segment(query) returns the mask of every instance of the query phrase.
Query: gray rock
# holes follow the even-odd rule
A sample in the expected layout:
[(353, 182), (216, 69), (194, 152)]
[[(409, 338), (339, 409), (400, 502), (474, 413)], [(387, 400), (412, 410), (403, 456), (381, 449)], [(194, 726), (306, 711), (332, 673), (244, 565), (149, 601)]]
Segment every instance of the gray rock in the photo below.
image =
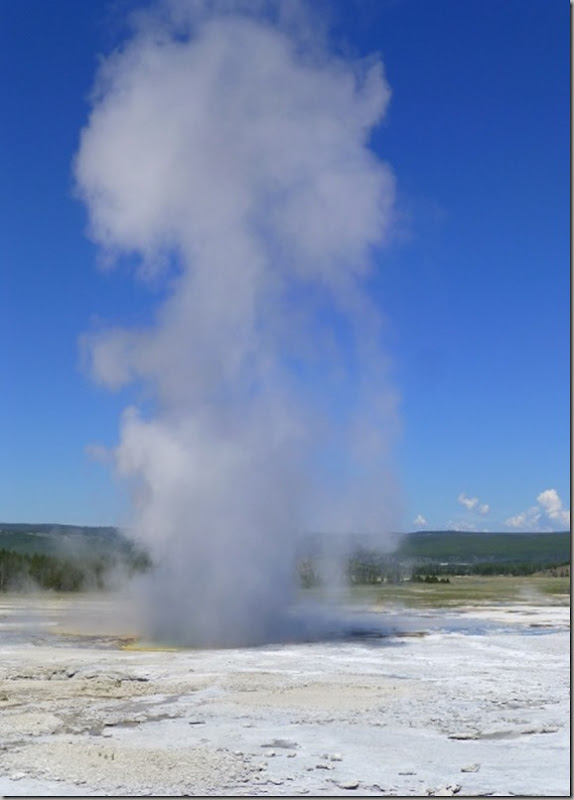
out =
[(427, 795), (432, 796), (436, 796), (440, 797), (445, 796), (453, 796), (459, 792), (460, 792), (461, 786), (457, 784), (447, 784), (441, 787), (440, 787), (435, 790), (427, 790)]
[(285, 739), (274, 739), (269, 742), (261, 744), (261, 747), (266, 748), (283, 749), (287, 749), (291, 750), (299, 747), (298, 743), (294, 741)]

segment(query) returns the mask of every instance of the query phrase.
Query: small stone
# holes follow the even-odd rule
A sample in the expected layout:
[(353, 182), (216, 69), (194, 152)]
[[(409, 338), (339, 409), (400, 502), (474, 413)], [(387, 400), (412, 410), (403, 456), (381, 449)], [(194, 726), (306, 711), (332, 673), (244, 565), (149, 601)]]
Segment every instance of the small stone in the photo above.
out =
[(448, 784), (432, 792), (433, 796), (440, 796), (438, 797), (447, 796), (452, 796), (460, 792), (461, 786), (457, 784)]
[(479, 771), (480, 767), (480, 763), (474, 763), (462, 767), (460, 772), (470, 773)]
[(334, 753), (329, 756), (329, 760), (335, 762), (340, 762), (344, 759), (340, 753)]
[(357, 789), (359, 785), (359, 781), (352, 779), (348, 780), (337, 783), (340, 788), (351, 790)]
[(297, 742), (291, 740), (285, 739), (278, 739), (276, 738), (269, 742), (264, 743), (260, 746), (264, 748), (287, 749), (296, 749), (298, 746)]
[(318, 769), (328, 770), (332, 770), (335, 768), (330, 764), (322, 763), (318, 763), (315, 768)]

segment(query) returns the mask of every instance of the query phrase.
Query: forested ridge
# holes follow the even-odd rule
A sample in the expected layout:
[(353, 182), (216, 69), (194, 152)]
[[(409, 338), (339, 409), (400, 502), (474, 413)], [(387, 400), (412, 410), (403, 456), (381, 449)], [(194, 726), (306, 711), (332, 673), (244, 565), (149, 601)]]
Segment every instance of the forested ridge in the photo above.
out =
[[(297, 568), (303, 587), (322, 583), (326, 564), (336, 557), (351, 584), (396, 583), (404, 581), (444, 581), (455, 575), (529, 575), (541, 572), (558, 576), (570, 575), (570, 532), (534, 533), (475, 533), (452, 531), (431, 531), (406, 534), (396, 537), (394, 550), (386, 552), (388, 537), (370, 538), (368, 544), (353, 535), (340, 539), (326, 535), (311, 535), (298, 551)], [(58, 591), (103, 590), (111, 588), (126, 577), (151, 568), (151, 559), (121, 531), (112, 527), (99, 527), (21, 523), (14, 524), (0, 523), (0, 591), (23, 591), (36, 588)]]

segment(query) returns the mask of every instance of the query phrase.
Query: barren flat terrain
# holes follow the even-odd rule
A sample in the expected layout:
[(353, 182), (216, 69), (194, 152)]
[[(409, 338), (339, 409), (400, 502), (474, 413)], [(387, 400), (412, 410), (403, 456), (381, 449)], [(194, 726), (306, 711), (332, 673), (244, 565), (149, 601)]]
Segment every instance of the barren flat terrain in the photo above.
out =
[(114, 607), (112, 598), (81, 596), (4, 596), (0, 599), (0, 739), (0, 793), (25, 796), (157, 795), (354, 795), (569, 796), (569, 606), (547, 600), (410, 611), (393, 606), (355, 617), (359, 623), (340, 639), (225, 650), (153, 649), (107, 626)]

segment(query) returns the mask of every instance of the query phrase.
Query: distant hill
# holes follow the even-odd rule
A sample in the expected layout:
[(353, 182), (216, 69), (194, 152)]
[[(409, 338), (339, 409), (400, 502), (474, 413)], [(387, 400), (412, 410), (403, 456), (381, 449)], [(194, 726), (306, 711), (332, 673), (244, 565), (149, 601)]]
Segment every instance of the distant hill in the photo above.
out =
[(565, 563), (570, 561), (571, 538), (569, 531), (538, 533), (435, 531), (412, 532), (402, 538), (395, 554), (398, 558), (408, 560), (469, 564), (480, 562)]
[(131, 544), (127, 538), (116, 528), (109, 526), (84, 526), (44, 523), (0, 523), (0, 549), (25, 554), (51, 555), (64, 553), (97, 554), (104, 552), (130, 550)]
[[(571, 537), (569, 531), (541, 533), (491, 532), (466, 532), (445, 530), (441, 531), (420, 531), (399, 535), (364, 536), (351, 534), (347, 536), (316, 533), (307, 534), (299, 539), (299, 550), (302, 557), (333, 553), (348, 554), (357, 551), (384, 553), (389, 560), (397, 562), (467, 564), (491, 562), (496, 563), (530, 563), (545, 564), (570, 563)], [(111, 526), (84, 526), (42, 523), (0, 523), (0, 549), (27, 554), (35, 553), (48, 555), (77, 554), (95, 554), (132, 551), (133, 544), (119, 529)]]
[(444, 530), (440, 531), (419, 531), (403, 534), (368, 536), (350, 534), (346, 536), (312, 533), (301, 538), (299, 549), (302, 557), (315, 558), (338, 553), (355, 554), (378, 554), (387, 563), (408, 564), (455, 564), (466, 565), (495, 563), (506, 564), (515, 563), (545, 565), (565, 564), (570, 562), (570, 547), (571, 537), (569, 531), (540, 533), (508, 532), (467, 532)]

